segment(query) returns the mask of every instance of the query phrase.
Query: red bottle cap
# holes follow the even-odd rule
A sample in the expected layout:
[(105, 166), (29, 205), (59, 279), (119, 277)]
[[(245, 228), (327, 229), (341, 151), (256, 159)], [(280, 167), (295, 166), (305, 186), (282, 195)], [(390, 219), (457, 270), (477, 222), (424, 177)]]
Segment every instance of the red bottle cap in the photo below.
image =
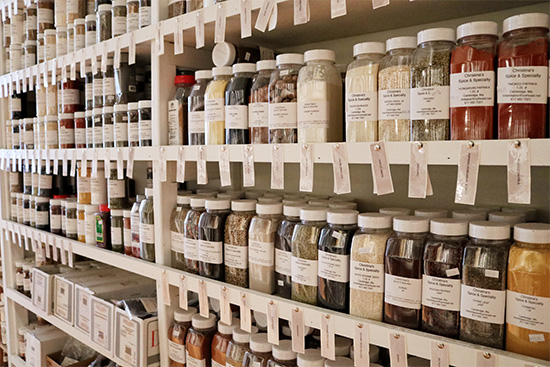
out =
[(56, 199), (64, 199), (68, 197), (68, 195), (54, 195), (53, 198)]
[(99, 205), (99, 208), (100, 212), (109, 212), (110, 210), (108, 206), (108, 204), (103, 204)]
[(195, 79), (193, 75), (179, 75), (175, 77), (175, 84), (184, 84), (182, 83), (189, 84), (193, 84), (195, 83)]

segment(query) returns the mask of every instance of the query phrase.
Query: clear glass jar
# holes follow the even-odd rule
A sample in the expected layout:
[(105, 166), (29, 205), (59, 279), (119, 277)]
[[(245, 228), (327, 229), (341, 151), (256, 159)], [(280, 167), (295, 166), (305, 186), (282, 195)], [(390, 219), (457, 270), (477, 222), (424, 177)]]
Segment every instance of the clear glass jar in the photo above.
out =
[(250, 339), (252, 335), (258, 333), (258, 328), (252, 325), (251, 330), (251, 334), (237, 327), (233, 330), (232, 339), (229, 343), (227, 348), (226, 355), (226, 367), (243, 367), (243, 360), (246, 352), (250, 351)]
[(76, 19), (84, 17), (86, 14), (86, 0), (68, 0), (66, 6), (66, 21), (68, 25), (75, 22)]
[(434, 28), (420, 31), (417, 36), (418, 45), (412, 56), (411, 71), (411, 136), (410, 141), (449, 140), (450, 136), (450, 123), (449, 112), (450, 100), (449, 96), (450, 90), (450, 66), (451, 52), (454, 46), (455, 36), (454, 30), (449, 28)]
[(188, 118), (187, 122), (188, 140), (189, 145), (205, 145), (205, 93), (208, 85), (212, 78), (212, 70), (200, 70), (194, 73), (196, 82), (193, 86), (190, 94), (188, 98)]
[(139, 104), (135, 102), (131, 102), (133, 103), (128, 103), (128, 145), (131, 147), (136, 147), (140, 145), (139, 134)]
[(132, 256), (132, 243), (131, 220), (131, 210), (124, 210), (123, 213), (123, 219), (124, 227), (123, 234), (124, 250), (124, 254), (128, 256)]
[(100, 60), (96, 60), (96, 65), (97, 69), (93, 77), (93, 108), (103, 108), (104, 99), (103, 95), (104, 91), (103, 81), (104, 75), (101, 71), (98, 64)]
[(94, 146), (94, 127), (93, 110), (88, 109), (90, 110), (86, 110), (85, 114), (86, 120), (86, 147), (89, 148), (93, 148)]
[(20, 149), (20, 127), (19, 120), (11, 120), (11, 125), (12, 135), (11, 133), (12, 139), (12, 149)]
[(94, 108), (93, 111), (93, 134), (94, 148), (103, 148), (103, 118), (102, 120), (103, 113), (102, 108)]
[(127, 0), (126, 4), (127, 8), (127, 15), (126, 32), (129, 33), (134, 31), (140, 28), (139, 25), (139, 6), (140, 8), (139, 0)]
[(73, 53), (74, 51), (74, 41), (75, 31), (75, 27), (74, 23), (67, 25), (67, 37), (66, 35), (67, 41), (67, 53)]
[(139, 27), (140, 29), (148, 26), (151, 25), (151, 12), (152, 14), (151, 0), (139, 0)]
[(225, 92), (225, 138), (226, 144), (249, 144), (248, 116), (248, 105), (250, 98), (250, 92), (252, 84), (252, 79), (256, 71), (256, 65), (251, 63), (241, 63), (233, 65), (232, 69), (233, 75), (226, 87)]
[(111, 12), (112, 4), (101, 4), (98, 8), (97, 16), (96, 21), (97, 22), (96, 27), (96, 39), (97, 37), (96, 44), (107, 40), (112, 37), (112, 10)]
[(138, 102), (139, 110), (139, 146), (152, 146), (152, 104), (150, 100), (143, 100)]
[(43, 34), (45, 30), (54, 28), (54, 0), (38, 0), (37, 4), (38, 10), (37, 14), (38, 32)]
[(116, 37), (122, 35), (126, 33), (126, 22), (127, 24), (126, 15), (127, 15), (126, 2), (125, 0), (114, 0), (112, 3), (112, 37)]
[(267, 333), (259, 333), (251, 336), (250, 341), (250, 349), (252, 350), (246, 352), (243, 361), (243, 367), (267, 367), (268, 360), (272, 357), (272, 345), (268, 342)]
[(184, 237), (185, 233), (184, 222), (188, 212), (190, 209), (190, 195), (178, 195), (176, 201), (176, 206), (172, 212), (170, 219), (171, 242), (172, 260), (172, 267), (181, 270), (185, 270), (184, 243)]
[(26, 118), (22, 120), (23, 122), (22, 126), (24, 127), (22, 132), (23, 134), (23, 148), (26, 149), (34, 149), (34, 142), (33, 119), (31, 118)]
[(127, 104), (118, 104), (114, 106), (113, 122), (114, 128), (114, 147), (119, 148), (128, 146), (128, 108)]
[(30, 226), (32, 227), (36, 227), (36, 196), (29, 195), (29, 210), (30, 208), (29, 214), (29, 218)]
[(23, 47), (24, 67), (27, 68), (36, 65), (37, 49), (37, 45), (36, 41), (26, 41), (23, 45)]
[(249, 239), (248, 241), (250, 223), (255, 214), (256, 200), (232, 200), (231, 205), (232, 213), (227, 217), (224, 234), (224, 253), (225, 275), (225, 282), (231, 284), (247, 288), (249, 283), (248, 264)]
[(289, 299), (291, 298), (292, 278), (292, 248), (291, 244), (293, 232), (295, 227), (300, 221), (300, 210), (303, 205), (295, 204), (285, 204), (283, 208), (284, 217), (279, 226), (275, 238), (275, 265), (276, 289), (276, 294), (281, 297)]
[(137, 100), (136, 94), (137, 90), (136, 73), (136, 69), (128, 64), (128, 59), (129, 55), (128, 52), (121, 52), (120, 57), (120, 67), (114, 69), (115, 85), (115, 104), (126, 104)]
[(96, 22), (96, 14), (87, 14), (85, 18), (86, 29), (85, 34), (85, 46), (88, 47), (93, 45), (96, 44), (97, 37)]
[(141, 258), (148, 261), (155, 262), (155, 237), (153, 195), (153, 189), (149, 188), (145, 188), (145, 195), (146, 199), (141, 202), (139, 210), (140, 222), (139, 238), (140, 244), (140, 252)]
[(50, 233), (60, 235), (61, 233), (61, 201), (58, 199), (51, 199), (49, 203), (50, 207), (50, 216), (49, 214), (50, 220), (49, 218), (50, 224)]
[(47, 171), (45, 166), (43, 166), (40, 172), (39, 179), (39, 181), (38, 196), (45, 197), (52, 197), (53, 193), (52, 176), (52, 174), (47, 174), (46, 171)]
[(132, 256), (136, 258), (141, 258), (140, 239), (140, 220), (139, 209), (141, 204), (145, 199), (145, 195), (137, 195), (135, 203), (132, 205), (130, 217), (131, 219), (131, 225), (132, 247)]
[(206, 277), (222, 281), (224, 280), (223, 249), (224, 232), (226, 219), (229, 214), (230, 200), (207, 198), (205, 204), (206, 212), (202, 213), (199, 220), (199, 239), (198, 244), (199, 266), (199, 274)]
[[(56, 47), (56, 30), (54, 29), (49, 29), (44, 32), (44, 34), (45, 60), (48, 61), (53, 59), (57, 56), (56, 53), (57, 52)], [(13, 57), (9, 59), (13, 60)]]
[(23, 197), (23, 224), (29, 226), (30, 226), (30, 195), (24, 194)]
[(86, 232), (85, 211), (85, 204), (77, 204), (77, 231), (78, 241), (84, 243), (86, 242)]
[(99, 206), (95, 205), (87, 204), (84, 209), (85, 213), (84, 212), (85, 218), (85, 238), (86, 244), (91, 245), (96, 245), (96, 236), (95, 217), (95, 213), (99, 211)]
[[(35, 216), (36, 220), (36, 228), (40, 230), (49, 231), (50, 225), (49, 226), (50, 221), (50, 217), (49, 213), (50, 207), (50, 199), (42, 197), (36, 197), (36, 201), (35, 208), (36, 212)], [(13, 222), (13, 217), (12, 220)]]
[(74, 24), (75, 29), (74, 32), (74, 51), (77, 51), (85, 47), (86, 47), (86, 22), (84, 18), (77, 18), (79, 19), (75, 19)]
[[(36, 4), (29, 4), (25, 9), (25, 20), (24, 27), (25, 37), (27, 41), (31, 40), (36, 42), (38, 33), (38, 12)], [(6, 45), (3, 46), (6, 47)]]
[(171, 18), (176, 17), (182, 15), (186, 13), (186, 1), (184, 0), (170, 0), (168, 6), (168, 17)]
[(460, 282), (464, 248), (467, 242), (468, 225), (467, 221), (445, 218), (431, 219), (430, 226), (431, 235), (426, 244), (423, 257), (423, 274), (422, 279), (423, 283), (422, 296), (422, 330), (435, 334), (457, 339), (459, 334), (460, 300)]
[(108, 181), (108, 197), (109, 207), (112, 209), (122, 209), (127, 208), (128, 204), (126, 192), (126, 179), (118, 179), (118, 170), (116, 167), (110, 169), (110, 175)]
[(364, 42), (354, 45), (353, 51), (355, 60), (348, 66), (345, 81), (346, 142), (357, 142), (378, 141), (378, 74), (380, 62), (384, 55), (384, 44), (379, 42)]
[(272, 350), (272, 356), (267, 363), (267, 367), (297, 367), (297, 353), (292, 350), (292, 341), (287, 339), (285, 340), (280, 340), (278, 345), (273, 345)]
[(185, 342), (187, 353), (186, 357), (187, 365), (206, 366), (210, 364), (211, 358), (211, 347), (212, 339), (216, 331), (216, 316), (211, 313), (207, 319), (198, 314), (192, 315), (192, 326), (188, 331)]
[(24, 194), (20, 193), (17, 193), (16, 198), (17, 196), (17, 222), (19, 223), (23, 223), (24, 221), (24, 210), (23, 206), (24, 198)]
[(10, 209), (10, 218), (12, 222), (17, 222), (17, 213), (18, 209), (17, 202), (17, 193), (13, 192), (10, 192), (10, 204), (11, 202)]
[(96, 232), (95, 230), (96, 238), (96, 246), (105, 249), (111, 249), (111, 245), (110, 214), (110, 210), (107, 204), (100, 204), (99, 207), (99, 211), (95, 213), (95, 224)]
[(184, 221), (184, 251), (185, 267), (186, 271), (195, 274), (199, 274), (199, 254), (198, 250), (199, 232), (199, 221), (202, 214), (205, 210), (205, 197), (191, 197), (190, 202), (191, 208), (187, 214)]
[[(394, 234), (388, 239), (385, 256), (384, 322), (414, 329), (419, 329), (421, 321), (422, 275), (422, 262), (425, 244), (429, 229), (429, 219), (409, 216), (394, 217), (393, 222)], [(402, 290), (405, 286), (407, 290), (405, 296)]]
[(67, 27), (65, 26), (57, 26), (56, 29), (56, 57), (58, 57), (66, 55), (68, 51), (67, 46), (68, 41), (67, 38)]
[(192, 91), (192, 87), (195, 82), (193, 75), (177, 75), (175, 78), (176, 93), (173, 99), (168, 102), (168, 145), (187, 145), (187, 138), (186, 123), (188, 120), (187, 111), (188, 113), (188, 99)]
[(114, 65), (114, 61), (113, 57), (107, 57), (106, 70), (103, 74), (103, 85), (102, 83), (103, 90), (102, 94), (103, 102), (103, 107), (108, 106), (114, 106), (116, 99), (115, 76)]
[(112, 251), (118, 252), (120, 253), (124, 253), (124, 249), (123, 234), (124, 228), (123, 209), (111, 209), (111, 219), (110, 217), (111, 224), (111, 247)]
[(263, 60), (256, 63), (257, 73), (254, 75), (250, 92), (250, 102), (248, 108), (248, 122), (250, 139), (250, 143), (255, 144), (265, 144), (269, 143), (269, 112), (268, 108), (269, 96), (269, 85), (272, 73), (276, 67), (275, 60)]
[(301, 68), (298, 77), (298, 143), (337, 142), (342, 141), (342, 83), (341, 76), (335, 65), (335, 53), (330, 50), (309, 50), (304, 55), (305, 66)]
[(106, 148), (110, 148), (114, 147), (114, 133), (113, 112), (114, 110), (112, 106), (104, 106), (102, 110), (102, 114), (103, 136), (103, 146)]
[(204, 97), (205, 115), (205, 144), (210, 145), (225, 144), (225, 124), (224, 99), (226, 86), (231, 78), (232, 67), (224, 67), (214, 67), (212, 70), (213, 80), (210, 81), (207, 86)]
[(230, 325), (225, 324), (218, 320), (218, 331), (213, 337), (211, 350), (212, 366), (226, 366), (226, 354), (229, 342), (232, 340), (232, 333), (234, 329), (238, 326), (239, 320), (234, 317)]
[(63, 113), (59, 115), (59, 126), (58, 130), (59, 134), (59, 148), (64, 149), (71, 149), (75, 148), (75, 133), (74, 114), (72, 113)]
[(193, 307), (189, 307), (188, 310), (184, 310), (178, 309), (174, 311), (174, 322), (170, 327), (168, 333), (169, 367), (185, 367), (186, 363), (186, 351), (185, 344), (187, 333), (191, 326), (192, 318), (197, 313), (197, 309)]
[(93, 110), (95, 101), (94, 96), (94, 76), (90, 65), (87, 63), (85, 67), (85, 82), (84, 80), (85, 86), (84, 90), (85, 96), (85, 107), (86, 111)]
[(186, 4), (186, 13), (188, 13), (197, 10), (202, 9), (204, 4), (203, 5), (203, 1), (199, 0), (185, 0)]
[(501, 349), (504, 347), (506, 282), (506, 273), (510, 243), (510, 227), (505, 224), (489, 222), (470, 222), (469, 227), (470, 240), (464, 251), (462, 275), (460, 322), (460, 339), (473, 343)]
[(66, 237), (73, 240), (78, 240), (78, 228), (77, 205), (76, 201), (67, 201), (66, 208)]
[[(106, 179), (105, 174), (104, 161), (98, 161), (97, 176), (90, 178), (91, 192), (91, 203), (96, 205), (107, 204), (108, 202), (107, 177)], [(89, 176), (93, 176), (90, 173)]]
[(324, 367), (325, 358), (321, 356), (320, 349), (306, 349), (304, 354), (297, 354), (297, 366), (304, 367)]

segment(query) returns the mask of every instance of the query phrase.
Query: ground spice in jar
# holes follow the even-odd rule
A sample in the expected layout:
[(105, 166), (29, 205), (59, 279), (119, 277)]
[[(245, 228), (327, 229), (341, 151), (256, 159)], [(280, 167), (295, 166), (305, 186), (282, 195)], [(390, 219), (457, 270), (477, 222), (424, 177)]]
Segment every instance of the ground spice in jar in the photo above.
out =
[(50, 225), (50, 229), (51, 233), (58, 235), (62, 234), (61, 233), (61, 203), (59, 199), (51, 199), (50, 202), (50, 220), (49, 218)]
[(63, 113), (59, 115), (59, 148), (64, 149), (70, 149), (75, 148), (75, 134), (74, 113)]
[(211, 349), (212, 339), (216, 331), (216, 316), (211, 313), (207, 319), (197, 314), (192, 316), (192, 325), (187, 334), (185, 342), (186, 346), (186, 362), (188, 366), (206, 366), (210, 365), (211, 357)]
[(123, 231), (124, 253), (124, 254), (128, 256), (132, 256), (132, 244), (131, 221), (131, 211), (129, 210), (124, 210), (123, 213), (124, 230)]
[(289, 299), (291, 298), (292, 278), (292, 247), (291, 245), (294, 228), (300, 221), (300, 210), (302, 205), (291, 204), (287, 205), (285, 204), (283, 208), (284, 217), (279, 226), (275, 238), (275, 266), (276, 288), (276, 295)]
[(112, 37), (116, 37), (126, 33), (126, 22), (127, 24), (126, 15), (127, 15), (126, 2), (125, 0), (114, 0), (112, 3)]
[(140, 228), (139, 232), (140, 250), (141, 258), (148, 261), (155, 262), (155, 239), (153, 197), (153, 188), (145, 188), (145, 195), (146, 199), (141, 202), (139, 210), (140, 223), (139, 221)]
[(252, 79), (256, 70), (256, 65), (251, 63), (239, 63), (232, 66), (233, 76), (227, 85), (225, 92), (225, 124), (226, 144), (246, 144), (249, 142), (248, 119), (248, 104), (250, 100), (250, 91), (252, 84)]
[(227, 217), (224, 234), (224, 253), (225, 275), (225, 282), (231, 284), (247, 288), (249, 283), (248, 280), (249, 276), (248, 267), (248, 252), (249, 248), (248, 233), (251, 221), (254, 216), (256, 204), (256, 200), (233, 200), (231, 203), (232, 213)]
[(143, 28), (148, 26), (151, 25), (151, 14), (152, 10), (151, 5), (151, 0), (139, 0), (139, 28)]
[(168, 17), (171, 18), (176, 17), (182, 15), (186, 13), (186, 0), (170, 0), (168, 6)]
[(201, 214), (199, 222), (199, 239), (198, 244), (199, 266), (199, 274), (210, 278), (223, 281), (224, 280), (223, 249), (224, 232), (226, 219), (229, 214), (230, 202), (225, 199), (209, 199), (205, 201), (206, 212)]
[(252, 335), (250, 339), (250, 349), (252, 350), (246, 352), (243, 361), (243, 367), (268, 367), (268, 361), (272, 356), (272, 345), (268, 341), (267, 333), (263, 332), (264, 333), (260, 333)]
[(174, 311), (174, 322), (170, 327), (168, 333), (168, 347), (170, 363), (169, 367), (185, 367), (186, 359), (186, 353), (185, 342), (188, 330), (191, 326), (192, 317), (197, 313), (197, 309), (193, 307), (189, 307), (188, 310), (184, 310), (178, 309)]
[(88, 14), (85, 18), (86, 27), (85, 40), (85, 46), (88, 47), (93, 45), (96, 44), (97, 37), (96, 22), (96, 14)]
[(102, 117), (103, 139), (102, 137), (103, 143), (103, 147), (110, 148), (114, 147), (114, 135), (113, 112), (113, 106), (104, 106), (102, 110)]
[(83, 18), (79, 18), (74, 21), (74, 25), (75, 29), (74, 32), (74, 50), (77, 51), (85, 47), (86, 47), (86, 28), (85, 19)]
[(237, 327), (233, 331), (233, 339), (229, 342), (226, 353), (226, 367), (242, 367), (244, 357), (247, 351), (250, 351), (250, 345), (249, 345), (251, 336), (258, 333), (258, 328), (252, 325), (251, 330), (251, 334)]
[(179, 192), (176, 201), (176, 206), (172, 212), (170, 219), (171, 242), (170, 246), (172, 251), (172, 267), (182, 270), (185, 270), (184, 245), (184, 220), (190, 208), (190, 197), (186, 195), (180, 195)]
[(139, 140), (139, 105), (137, 102), (128, 103), (128, 143), (130, 147), (135, 147), (139, 146), (140, 141)]
[(77, 204), (77, 229), (78, 241), (84, 243), (86, 242), (86, 232), (85, 211), (85, 204)]
[(126, 32), (129, 33), (139, 29), (139, 0), (127, 0), (126, 7), (127, 5), (127, 15)]
[(256, 63), (257, 72), (252, 81), (250, 96), (250, 103), (248, 109), (248, 120), (250, 135), (250, 142), (253, 144), (265, 144), (269, 143), (269, 111), (268, 107), (269, 95), (269, 85), (272, 73), (276, 66), (275, 60), (263, 60)]
[(186, 132), (188, 118), (187, 114), (188, 110), (188, 97), (190, 96), (195, 79), (192, 75), (177, 75), (175, 78), (176, 93), (173, 99), (168, 102), (168, 145), (187, 145), (187, 130)]
[(205, 211), (205, 197), (191, 197), (190, 202), (191, 208), (187, 214), (184, 221), (184, 249), (185, 267), (188, 272), (195, 274), (199, 274), (199, 255), (198, 251), (199, 229), (199, 222), (201, 214)]
[(100, 5), (99, 4), (96, 21), (97, 22), (96, 27), (97, 32), (96, 33), (97, 40), (96, 43), (99, 43), (107, 40), (112, 37), (112, 14), (111, 10), (112, 6), (109, 4), (104, 4)]
[(207, 86), (204, 97), (205, 111), (205, 143), (208, 145), (225, 144), (225, 123), (224, 100), (226, 87), (230, 79), (232, 69), (229, 67), (222, 66), (224, 67), (214, 67), (212, 70), (213, 80), (210, 81)]
[(75, 133), (75, 148), (87, 148), (86, 139), (86, 123), (85, 112), (80, 111), (74, 113)]
[(212, 359), (211, 362), (213, 367), (220, 366), (226, 366), (226, 353), (229, 343), (232, 339), (232, 332), (238, 325), (239, 319), (233, 318), (230, 325), (225, 324), (218, 320), (218, 332), (214, 336), (212, 341), (211, 354)]

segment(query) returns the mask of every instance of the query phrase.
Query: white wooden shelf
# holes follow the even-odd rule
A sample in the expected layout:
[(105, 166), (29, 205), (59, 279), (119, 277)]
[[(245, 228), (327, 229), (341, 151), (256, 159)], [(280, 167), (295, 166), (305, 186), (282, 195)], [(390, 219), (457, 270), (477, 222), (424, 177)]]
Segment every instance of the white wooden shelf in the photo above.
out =
[(26, 367), (26, 363), (22, 358), (17, 355), (9, 355), (9, 361), (10, 365), (17, 367)]

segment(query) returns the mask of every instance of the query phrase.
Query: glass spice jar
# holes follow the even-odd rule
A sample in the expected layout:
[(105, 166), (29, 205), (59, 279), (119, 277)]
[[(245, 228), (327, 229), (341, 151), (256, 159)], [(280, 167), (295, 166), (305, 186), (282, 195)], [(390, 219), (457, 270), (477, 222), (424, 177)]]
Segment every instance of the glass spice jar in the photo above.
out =
[(103, 148), (103, 129), (102, 108), (94, 108), (93, 111), (93, 134), (94, 148)]
[(248, 280), (249, 276), (248, 271), (248, 232), (251, 220), (254, 216), (256, 204), (256, 200), (232, 200), (231, 205), (232, 213), (227, 217), (224, 234), (224, 252), (225, 280), (227, 283), (247, 288), (249, 283)]
[(205, 145), (205, 94), (207, 86), (212, 78), (212, 70), (200, 70), (195, 72), (195, 78), (196, 82), (193, 86), (190, 94), (188, 98), (188, 118), (187, 122), (188, 140), (188, 145)]
[(126, 33), (126, 22), (127, 24), (126, 16), (127, 12), (126, 5), (126, 0), (113, 0), (112, 3), (112, 37), (116, 37), (122, 35)]
[(226, 219), (229, 214), (230, 203), (229, 200), (208, 198), (205, 203), (206, 212), (202, 213), (199, 220), (199, 239), (198, 244), (199, 266), (199, 274), (206, 277), (222, 281), (224, 280), (223, 251), (224, 230)]
[(212, 339), (216, 331), (216, 316), (210, 313), (208, 318), (203, 317), (198, 314), (192, 315), (192, 325), (187, 333), (185, 342), (186, 348), (186, 363), (190, 366), (209, 366), (211, 359), (211, 347)]
[(30, 195), (24, 194), (23, 197), (23, 224), (29, 226), (30, 226)]
[(26, 118), (24, 119), (23, 120), (23, 124), (24, 128), (23, 131), (23, 135), (24, 149), (34, 149), (34, 130), (33, 119), (31, 118)]
[(42, 168), (40, 172), (39, 179), (38, 196), (45, 197), (52, 197), (53, 193), (52, 186), (53, 186), (52, 181), (52, 174), (47, 174), (46, 171), (47, 171), (46, 166), (42, 166)]
[(175, 78), (176, 93), (173, 99), (168, 102), (168, 145), (187, 145), (187, 138), (186, 123), (188, 119), (187, 113), (188, 109), (188, 99), (191, 93), (193, 84), (196, 82), (192, 75), (177, 75)]
[(435, 334), (458, 339), (459, 334), (460, 292), (460, 283), (463, 253), (467, 241), (468, 225), (467, 221), (445, 218), (431, 219), (430, 226), (431, 235), (426, 244), (423, 257), (424, 261), (423, 267), (422, 286), (422, 330)]
[(85, 70), (85, 89), (84, 87), (85, 95), (85, 107), (86, 111), (93, 110), (95, 101), (94, 96), (94, 76), (90, 65), (86, 63)]
[(112, 37), (112, 14), (111, 10), (112, 6), (111, 4), (102, 4), (98, 6), (98, 10), (96, 20), (96, 39), (97, 37), (96, 44), (107, 40)]
[(71, 149), (75, 148), (75, 134), (74, 113), (63, 113), (59, 115), (59, 148), (64, 149)]
[(136, 69), (128, 64), (128, 60), (129, 56), (128, 52), (121, 52), (120, 57), (120, 67), (114, 69), (115, 83), (115, 104), (126, 104), (137, 100), (136, 94), (137, 90), (136, 73)]
[(110, 220), (111, 234), (110, 236), (111, 240), (111, 247), (112, 251), (118, 252), (120, 253), (124, 253), (123, 230), (124, 230), (123, 209), (111, 209), (111, 216)]
[(139, 226), (139, 230), (140, 252), (141, 258), (148, 261), (155, 262), (155, 239), (153, 197), (153, 188), (145, 188), (145, 199), (140, 203), (139, 214), (140, 219)]
[(174, 311), (174, 322), (170, 327), (168, 333), (168, 342), (169, 364), (170, 367), (185, 367), (186, 363), (186, 350), (185, 343), (187, 334), (191, 326), (192, 318), (197, 313), (197, 309), (194, 307), (190, 307), (186, 310), (178, 309)]
[(86, 14), (86, 0), (67, 0), (66, 5), (66, 21), (67, 25), (74, 23), (76, 19), (84, 17)]
[(148, 26), (151, 25), (151, 14), (152, 10), (151, 5), (151, 0), (139, 0), (139, 27), (140, 29)]
[[(45, 61), (45, 37), (44, 33), (39, 33), (37, 37), (37, 63), (41, 63)], [(9, 60), (7, 57), (6, 64), (6, 69), (8, 69), (9, 64)], [(41, 75), (41, 81), (41, 85), (43, 85), (43, 78)], [(9, 53), (6, 55), (9, 56)]]
[(17, 202), (17, 193), (13, 192), (10, 192), (10, 203), (11, 201), (10, 210), (10, 218), (12, 222), (17, 222), (17, 209), (18, 211)]
[(139, 25), (139, 9), (140, 7), (139, 0), (127, 0), (126, 4), (127, 8), (127, 15), (126, 32), (129, 33), (134, 31), (140, 28)]
[(67, 53), (69, 53), (69, 54), (74, 52), (74, 41), (75, 31), (75, 27), (74, 23), (72, 23), (67, 25), (67, 37), (66, 35), (67, 41)]
[(108, 106), (112, 106), (115, 104), (116, 96), (115, 80), (114, 63), (114, 57), (107, 57), (106, 66), (106, 70), (103, 74), (103, 82), (102, 87), (103, 89), (102, 93), (103, 103), (103, 107)]
[(42, 197), (36, 197), (36, 201), (35, 208), (36, 212), (35, 216), (36, 220), (36, 228), (40, 230), (46, 231), (50, 231), (50, 217), (49, 213), (50, 209), (50, 199)]
[(137, 195), (136, 200), (132, 206), (130, 215), (131, 221), (132, 248), (132, 256), (136, 258), (141, 258), (140, 241), (140, 219), (139, 210), (141, 202), (145, 200), (145, 195)]
[(118, 170), (116, 167), (110, 169), (110, 175), (108, 181), (108, 197), (109, 207), (112, 209), (123, 209), (128, 206), (127, 198), (126, 193), (126, 179), (118, 179)]
[(124, 254), (128, 256), (132, 256), (132, 243), (131, 220), (131, 210), (124, 210), (123, 213), (124, 231), (123, 231), (124, 253)]
[(11, 19), (7, 16), (3, 21), (2, 33), (3, 47), (5, 48), (9, 48), (11, 44)]
[(272, 345), (272, 356), (267, 363), (267, 367), (296, 367), (297, 359), (297, 353), (292, 350), (292, 341), (287, 339), (279, 341), (279, 345)]
[(272, 345), (268, 341), (267, 333), (259, 333), (251, 336), (250, 341), (250, 351), (247, 351), (243, 359), (243, 367), (267, 367), (268, 360), (272, 357)]
[(211, 364), (213, 367), (220, 366), (226, 366), (226, 354), (228, 345), (232, 339), (232, 333), (234, 329), (238, 327), (239, 320), (233, 317), (231, 324), (228, 325), (218, 320), (217, 327), (218, 332), (214, 336), (212, 340), (211, 355)]
[(139, 132), (139, 105), (136, 101), (128, 104), (128, 143), (130, 147), (136, 147), (140, 145)]
[(12, 132), (11, 137), (12, 135), (12, 149), (20, 149), (20, 127), (19, 120), (11, 120)]
[(212, 70), (213, 79), (209, 82), (204, 95), (205, 113), (205, 144), (210, 145), (225, 144), (225, 122), (224, 101), (225, 89), (231, 77), (231, 67), (224, 67), (214, 67)]
[[(105, 170), (103, 161), (99, 161), (97, 164), (97, 177), (90, 177), (91, 195), (91, 203), (97, 205), (106, 204), (108, 203), (107, 184), (107, 180), (105, 176)], [(92, 176), (90, 173), (88, 177)]]
[(139, 146), (152, 146), (152, 104), (150, 100), (142, 100), (138, 102), (139, 112)]
[(86, 204), (84, 209), (85, 213), (84, 212), (85, 218), (85, 240), (86, 244), (91, 245), (96, 245), (96, 234), (95, 217), (95, 213), (99, 211), (99, 206), (91, 204)]
[(23, 47), (24, 67), (27, 68), (36, 65), (37, 49), (37, 45), (36, 41), (26, 41), (23, 45)]
[(54, 28), (54, 0), (38, 0), (37, 5), (38, 9), (37, 14), (38, 32), (43, 34), (46, 30)]
[(225, 140), (226, 144), (249, 144), (248, 116), (248, 104), (250, 100), (250, 92), (252, 85), (252, 79), (256, 71), (256, 65), (252, 63), (241, 63), (233, 65), (232, 69), (233, 75), (227, 85), (225, 91)]
[(86, 118), (86, 147), (89, 148), (93, 148), (94, 146), (94, 127), (93, 110), (88, 109), (90, 110), (86, 110), (85, 114)]
[(79, 18), (74, 20), (74, 51), (77, 51), (86, 47), (86, 23), (85, 18)]
[(17, 196), (17, 222), (19, 223), (23, 223), (24, 221), (24, 207), (23, 209), (24, 194), (20, 193), (17, 193), (16, 198)]
[(114, 147), (119, 148), (128, 146), (128, 104), (116, 104), (114, 107), (113, 123), (114, 127)]
[(186, 13), (186, 1), (184, 0), (170, 0), (168, 6), (168, 18), (173, 18), (182, 15)]
[(239, 328), (238, 327), (233, 330), (232, 336), (232, 340), (229, 342), (226, 353), (226, 367), (243, 367), (243, 360), (246, 352), (250, 351), (250, 339), (252, 335), (258, 333), (258, 328), (252, 325), (250, 333)]
[(78, 241), (84, 243), (86, 242), (86, 232), (85, 211), (85, 204), (77, 204), (77, 233)]
[(176, 206), (172, 212), (170, 219), (171, 241), (170, 245), (172, 253), (172, 267), (182, 270), (185, 270), (184, 245), (184, 221), (187, 214), (190, 209), (190, 197), (187, 195), (178, 195), (176, 201)]
[(104, 91), (103, 88), (103, 78), (104, 76), (100, 68), (96, 65), (97, 70), (96, 71), (94, 75), (93, 73), (93, 96), (94, 100), (93, 104), (93, 108), (102, 108), (104, 100), (103, 95)]
[(55, 45), (56, 49), (56, 57), (58, 57), (66, 55), (68, 51), (67, 44), (68, 43), (67, 36), (67, 27), (65, 26), (57, 26), (56, 29), (56, 41)]
[(111, 237), (110, 239), (111, 232), (110, 225), (111, 227), (110, 218), (110, 210), (107, 204), (102, 204), (98, 206), (100, 211), (95, 213), (96, 242), (96, 246), (105, 249), (111, 249)]
[(96, 24), (96, 14), (87, 14), (85, 18), (86, 29), (85, 34), (85, 47), (88, 47), (93, 45), (96, 44), (97, 37)]
[(75, 127), (74, 130), (75, 148), (87, 148), (86, 139), (86, 123), (85, 112), (79, 111), (74, 113), (74, 123)]
[(291, 298), (292, 266), (292, 249), (291, 244), (293, 232), (295, 227), (300, 221), (300, 210), (303, 205), (297, 204), (285, 204), (283, 207), (283, 212), (284, 216), (277, 230), (275, 237), (275, 241), (274, 245), (275, 249), (275, 262), (276, 294), (281, 297), (289, 299)]
[(50, 207), (50, 216), (49, 220), (50, 224), (50, 231), (52, 234), (61, 235), (61, 201), (58, 199), (51, 199), (49, 203)]
[(197, 196), (195, 197), (191, 197), (190, 202), (191, 208), (187, 214), (184, 221), (184, 251), (185, 267), (186, 271), (195, 274), (199, 274), (199, 253), (198, 249), (199, 233), (199, 221), (202, 214), (205, 210), (205, 204), (206, 198)]
[(36, 196), (30, 195), (29, 198), (30, 214), (29, 212), (30, 220), (30, 226), (34, 228), (36, 227)]
[(275, 60), (263, 60), (256, 63), (257, 74), (253, 77), (250, 95), (250, 102), (248, 108), (248, 123), (249, 127), (250, 143), (255, 144), (265, 144), (269, 143), (268, 104), (269, 84), (272, 73), (276, 66)]
[[(31, 40), (36, 42), (38, 33), (38, 13), (37, 4), (29, 4), (25, 9), (25, 20), (24, 27), (25, 37), (27, 41)], [(6, 45), (3, 46), (6, 47)]]
[(66, 228), (66, 235), (69, 239), (78, 240), (78, 225), (77, 204), (75, 201), (67, 201), (66, 212), (67, 223)]
[(110, 148), (114, 147), (114, 135), (113, 112), (113, 106), (104, 106), (102, 109), (102, 120), (103, 138), (102, 136), (103, 143), (103, 147)]
[(57, 53), (56, 46), (56, 30), (54, 29), (49, 29), (44, 32), (44, 42), (45, 52), (44, 56), (46, 61), (52, 60), (52, 59), (56, 58), (56, 51)]

